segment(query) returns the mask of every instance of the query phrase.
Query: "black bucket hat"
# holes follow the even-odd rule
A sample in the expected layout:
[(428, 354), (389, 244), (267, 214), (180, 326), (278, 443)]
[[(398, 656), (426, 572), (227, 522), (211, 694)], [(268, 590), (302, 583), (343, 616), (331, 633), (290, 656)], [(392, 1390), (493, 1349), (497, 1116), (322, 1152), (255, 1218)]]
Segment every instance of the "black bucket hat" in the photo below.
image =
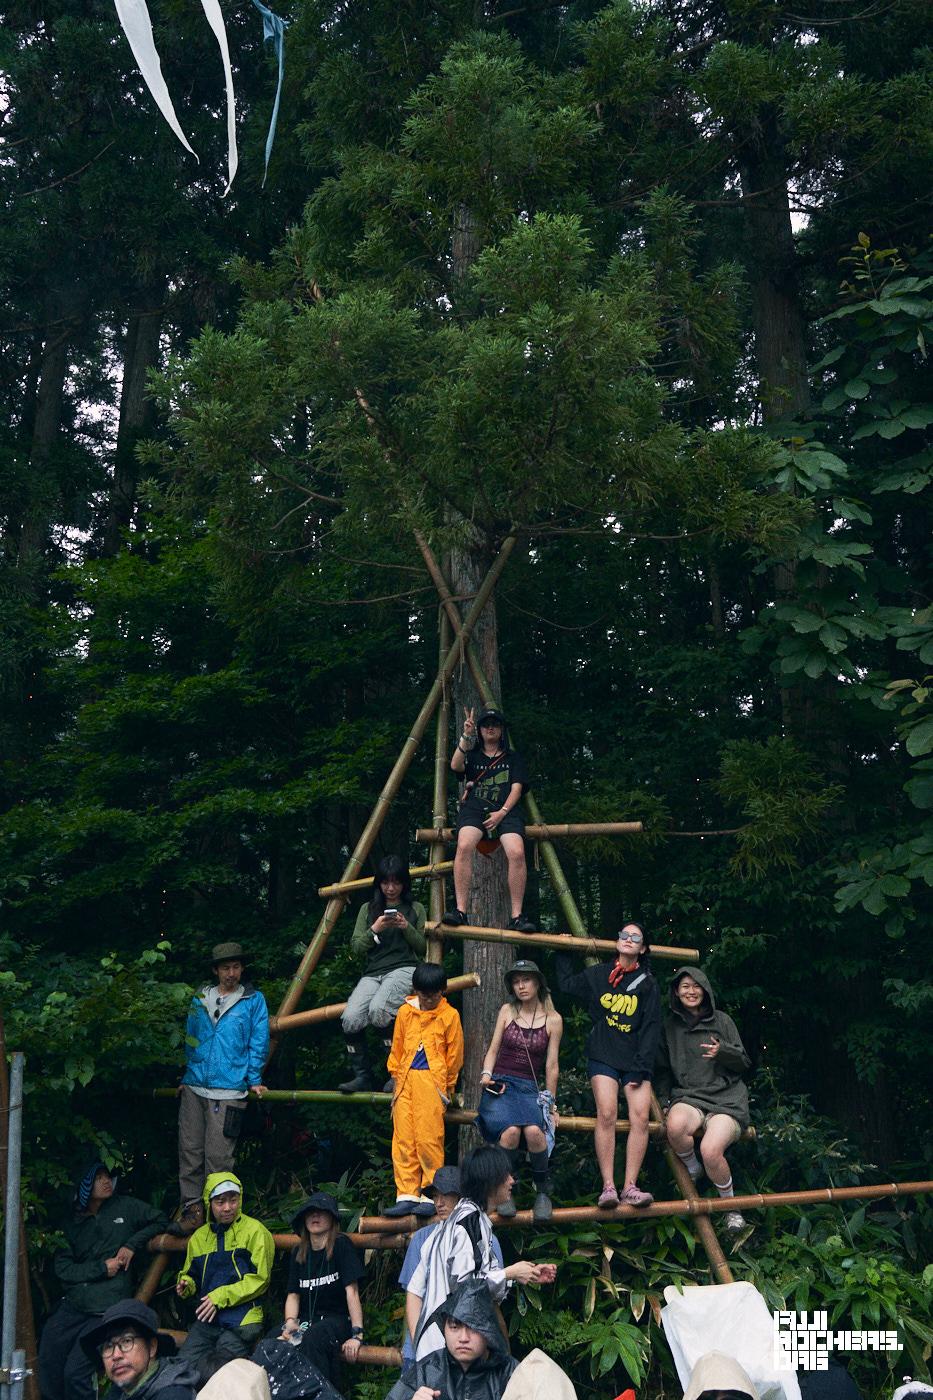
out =
[(98, 1348), (108, 1335), (124, 1326), (131, 1324), (149, 1339), (156, 1338), (159, 1330), (157, 1315), (152, 1308), (135, 1298), (112, 1304), (101, 1317), (83, 1330), (79, 1337), (81, 1347), (90, 1360), (99, 1361)]
[(297, 1209), (292, 1218), (291, 1224), (295, 1233), (300, 1233), (303, 1227), (305, 1216), (312, 1211), (322, 1211), (328, 1213), (339, 1223), (339, 1207), (335, 1198), (327, 1192), (318, 1191), (311, 1194), (303, 1204)]
[(514, 976), (523, 974), (537, 978), (539, 986), (539, 996), (550, 996), (550, 990), (546, 979), (539, 966), (533, 961), (529, 959), (518, 959), (511, 966), (504, 975), (504, 979), (507, 990), (510, 995), (513, 993), (512, 980)]

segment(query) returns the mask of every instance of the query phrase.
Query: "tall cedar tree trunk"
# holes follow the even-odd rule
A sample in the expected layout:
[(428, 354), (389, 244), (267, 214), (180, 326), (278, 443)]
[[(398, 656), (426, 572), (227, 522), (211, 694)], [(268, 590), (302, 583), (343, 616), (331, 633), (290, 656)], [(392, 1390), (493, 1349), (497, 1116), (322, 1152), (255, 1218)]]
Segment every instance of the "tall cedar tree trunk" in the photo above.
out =
[[(516, 956), (514, 946), (468, 941), (464, 943), (464, 972), (477, 971), (482, 984), (462, 997), (465, 1049), (462, 1083), (464, 1103), (471, 1106), (478, 1102), (480, 1068), (499, 1007), (504, 999), (504, 974)], [(500, 848), (491, 858), (476, 853), (468, 912), (470, 924), (505, 928), (510, 917), (505, 858)], [(473, 549), (452, 553), (449, 572), (452, 593), (460, 599), (461, 614), (466, 612), (491, 563), (493, 554), (481, 548), (479, 539)], [(496, 608), (492, 597), (480, 618), (472, 639), (485, 675), (495, 696), (501, 696)], [(468, 668), (464, 665), (455, 673), (453, 681), (453, 731), (450, 750), (462, 730), (464, 708), (482, 707)], [(473, 1128), (463, 1128), (460, 1135), (461, 1154), (475, 1143)]]
[(141, 290), (136, 304), (130, 312), (124, 346), (124, 362), (119, 421), (111, 490), (102, 534), (101, 555), (112, 558), (118, 551), (121, 537), (130, 525), (136, 501), (137, 467), (135, 452), (137, 444), (152, 428), (153, 405), (146, 391), (147, 373), (158, 364), (160, 335), (164, 310), (166, 284), (163, 278)]

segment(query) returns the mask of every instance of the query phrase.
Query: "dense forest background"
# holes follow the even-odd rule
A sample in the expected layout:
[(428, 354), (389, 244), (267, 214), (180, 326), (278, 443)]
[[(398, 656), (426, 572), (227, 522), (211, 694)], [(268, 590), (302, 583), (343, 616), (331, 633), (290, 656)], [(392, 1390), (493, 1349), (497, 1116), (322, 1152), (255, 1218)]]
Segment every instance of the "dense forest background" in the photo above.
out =
[[(149, 1091), (178, 1081), (184, 1003), (218, 937), (242, 939), (273, 1010), (323, 909), (316, 887), (338, 878), (438, 668), (438, 600), (413, 536), (420, 529), (464, 596), (510, 532), (519, 540), (484, 623), (484, 654), (551, 821), (641, 818), (645, 835), (561, 846), (561, 860), (591, 932), (639, 916), (659, 941), (696, 947), (753, 1055), (757, 1145), (736, 1152), (736, 1185), (764, 1189), (930, 1177), (931, 887), (933, 883), (933, 560), (931, 548), (933, 270), (927, 202), (933, 170), (933, 13), (924, 0), (647, 0), (631, 3), (292, 3), (281, 119), (267, 183), (260, 185), (276, 67), (251, 4), (225, 6), (236, 76), (241, 170), (224, 198), (222, 79), (215, 43), (198, 7), (151, 4), (163, 65), (200, 165), (178, 146), (143, 87), (110, 5), (100, 0), (6, 0), (0, 7), (0, 283), (0, 990), (8, 1045), (27, 1051), (28, 1216), (39, 1310), (56, 1296), (46, 1263), (73, 1170), (91, 1143), (129, 1172), (132, 1190), (174, 1205), (172, 1108)], [(910, 1356), (859, 1359), (853, 1368), (874, 1395), (889, 1366), (924, 1374), (933, 1341), (925, 1310), (932, 1214), (922, 1198), (859, 1211), (763, 1212), (732, 1257), (736, 1273), (796, 1307), (828, 1306), (848, 1321), (896, 1319)], [(511, 1321), (522, 1346), (546, 1336), (588, 1395), (649, 1369), (652, 1396), (671, 1374), (654, 1315), (665, 1282), (709, 1277), (689, 1229), (668, 1225), (519, 1242), (563, 1263), (552, 1295), (522, 1297)], [(371, 1209), (391, 1194), (383, 1116), (317, 1105), (257, 1113), (244, 1156), (251, 1197), (267, 1219), (282, 1218), (302, 1187), (340, 1179), (346, 1202)], [(373, 850), (422, 860), (413, 832), (432, 818), (433, 741), (421, 748)], [(327, 1027), (285, 1039), (267, 1075), (274, 1086), (333, 1086), (340, 1070), (340, 1036)], [(344, 917), (302, 1005), (342, 999), (353, 977)], [(386, 1257), (369, 1284), (367, 1336), (393, 1341), (400, 1307)], [(560, 1142), (558, 1196), (589, 1198), (590, 1143)], [(570, 1016), (561, 1099), (588, 1112), (579, 1014)], [(533, 870), (529, 906), (542, 929), (565, 927), (546, 878)], [(656, 1152), (647, 1173), (658, 1195), (672, 1192)], [(385, 1390), (373, 1375), (347, 1383), (365, 1400)]]

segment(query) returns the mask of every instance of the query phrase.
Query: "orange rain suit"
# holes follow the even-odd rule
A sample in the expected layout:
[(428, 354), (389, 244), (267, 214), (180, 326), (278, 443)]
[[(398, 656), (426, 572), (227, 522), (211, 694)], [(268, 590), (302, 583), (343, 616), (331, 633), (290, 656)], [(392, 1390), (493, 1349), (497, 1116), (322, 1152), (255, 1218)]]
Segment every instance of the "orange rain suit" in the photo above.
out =
[[(420, 1010), (417, 994), (408, 998), (398, 1013), (387, 1068), (394, 1081), (392, 1158), (398, 1199), (419, 1199), (425, 1186), (432, 1182), (435, 1172), (444, 1163), (444, 1111), (453, 1093), (463, 1062), (463, 1033), (459, 1014), (443, 997), (435, 1010)], [(423, 1048), (428, 1064), (427, 1070), (410, 1068), (419, 1048)]]

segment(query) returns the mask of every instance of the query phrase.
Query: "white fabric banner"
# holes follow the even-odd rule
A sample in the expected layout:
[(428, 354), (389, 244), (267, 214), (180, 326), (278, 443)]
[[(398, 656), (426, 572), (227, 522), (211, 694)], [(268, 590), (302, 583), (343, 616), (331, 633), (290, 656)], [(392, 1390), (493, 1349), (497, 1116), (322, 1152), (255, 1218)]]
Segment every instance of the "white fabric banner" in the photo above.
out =
[(227, 108), (228, 164), (228, 180), (224, 195), (228, 193), (236, 173), (238, 162), (238, 155), (236, 137), (235, 102), (232, 72), (227, 37), (221, 10), (218, 0), (201, 0), (202, 7), (220, 48), (224, 68)]
[(143, 78), (163, 116), (183, 146), (197, 159), (197, 155), (188, 141), (179, 123), (162, 74), (160, 58), (155, 45), (151, 21), (145, 0), (115, 0), (117, 14)]

